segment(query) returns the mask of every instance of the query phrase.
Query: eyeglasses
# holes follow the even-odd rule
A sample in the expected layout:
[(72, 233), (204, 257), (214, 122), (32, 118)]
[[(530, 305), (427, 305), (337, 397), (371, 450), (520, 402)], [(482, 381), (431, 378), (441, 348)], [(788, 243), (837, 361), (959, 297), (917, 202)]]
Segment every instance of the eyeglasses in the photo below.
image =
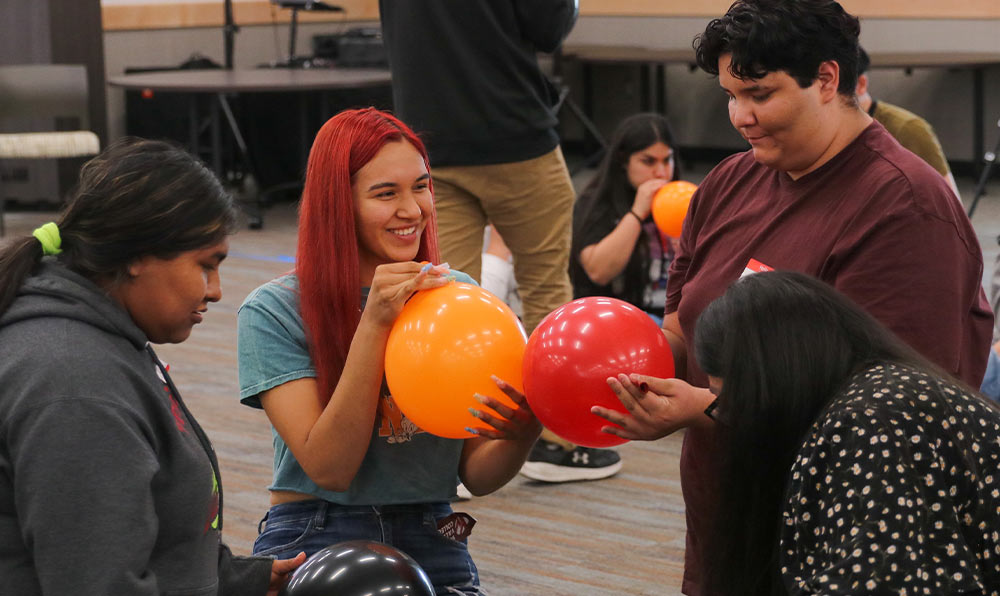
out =
[(719, 421), (716, 416), (716, 411), (718, 407), (719, 398), (717, 396), (709, 405), (704, 411), (705, 415), (706, 415), (714, 421), (718, 422)]
[(719, 397), (716, 397), (704, 411), (705, 415), (717, 423), (728, 427), (732, 427), (732, 422), (724, 409), (722, 410), (719, 409)]

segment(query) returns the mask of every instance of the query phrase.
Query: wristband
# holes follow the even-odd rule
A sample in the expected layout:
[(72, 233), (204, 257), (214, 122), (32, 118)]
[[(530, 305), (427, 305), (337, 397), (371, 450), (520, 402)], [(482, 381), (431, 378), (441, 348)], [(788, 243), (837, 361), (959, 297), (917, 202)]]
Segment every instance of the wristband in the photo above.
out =
[(634, 216), (641, 226), (643, 222), (643, 219), (638, 216), (634, 211), (630, 209), (628, 213)]

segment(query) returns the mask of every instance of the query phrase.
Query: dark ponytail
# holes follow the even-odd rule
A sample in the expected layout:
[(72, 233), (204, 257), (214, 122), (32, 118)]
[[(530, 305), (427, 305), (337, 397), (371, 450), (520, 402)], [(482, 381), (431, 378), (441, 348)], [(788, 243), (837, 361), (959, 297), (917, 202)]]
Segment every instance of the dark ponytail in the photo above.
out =
[(27, 236), (13, 241), (0, 251), (0, 314), (5, 312), (19, 290), (22, 283), (34, 270), (43, 255), (42, 247), (38, 240), (31, 236)]

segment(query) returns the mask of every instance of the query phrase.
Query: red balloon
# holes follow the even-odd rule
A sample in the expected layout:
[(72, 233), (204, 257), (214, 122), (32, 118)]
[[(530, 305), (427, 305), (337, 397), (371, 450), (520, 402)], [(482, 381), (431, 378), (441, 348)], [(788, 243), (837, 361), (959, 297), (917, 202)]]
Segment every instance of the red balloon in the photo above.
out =
[(620, 373), (636, 373), (663, 378), (674, 377), (673, 357), (666, 339), (659, 327), (644, 311), (624, 301), (607, 297), (589, 297), (575, 300), (558, 308), (541, 321), (529, 338), (524, 355), (523, 381), (527, 400), (538, 419), (547, 428), (568, 441), (588, 447), (604, 447), (624, 443), (624, 439), (602, 432), (601, 428), (611, 423), (589, 412), (596, 405), (628, 413), (605, 380)]

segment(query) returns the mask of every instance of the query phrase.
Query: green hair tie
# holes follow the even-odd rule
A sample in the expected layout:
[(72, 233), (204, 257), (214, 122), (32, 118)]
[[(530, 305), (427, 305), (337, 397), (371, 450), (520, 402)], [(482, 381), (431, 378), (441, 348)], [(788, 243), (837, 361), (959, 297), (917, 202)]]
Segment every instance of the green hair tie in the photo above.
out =
[(41, 243), (44, 255), (57, 255), (61, 253), (61, 238), (57, 224), (53, 222), (49, 222), (33, 230), (32, 235)]

